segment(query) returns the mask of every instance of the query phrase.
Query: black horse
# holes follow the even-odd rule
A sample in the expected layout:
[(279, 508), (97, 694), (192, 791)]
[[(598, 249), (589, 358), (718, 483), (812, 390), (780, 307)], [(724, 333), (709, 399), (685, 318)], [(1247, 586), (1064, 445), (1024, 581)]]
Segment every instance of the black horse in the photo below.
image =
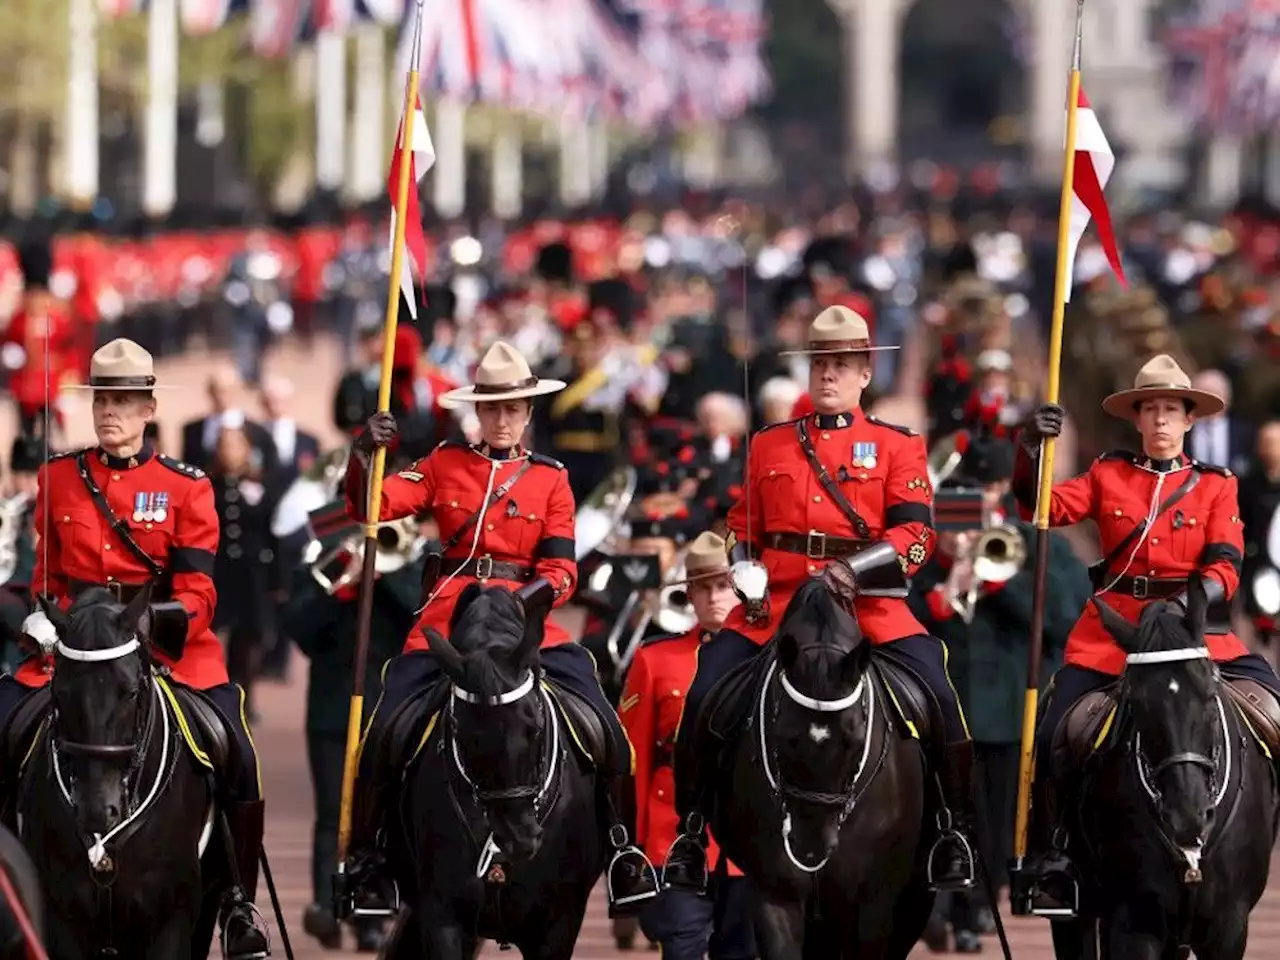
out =
[(214, 791), (211, 773), (187, 747), (164, 683), (155, 670), (150, 651), (150, 591), (144, 589), (124, 607), (105, 589), (85, 591), (66, 612), (41, 597), (41, 605), (59, 635), (49, 712), (24, 770), (17, 808), (21, 836), (43, 880), (51, 956), (64, 960), (93, 960), (104, 955), (156, 960), (187, 960), (207, 957), (223, 892), (228, 888), (225, 848), (214, 840), (221, 855), (213, 869), (202, 871), (201, 855), (214, 832)]
[(430, 646), (448, 680), (448, 690), (427, 694), (440, 708), (429, 724), (426, 743), (403, 792), (399, 818), (409, 862), (396, 865), (398, 875), (411, 879), (407, 908), (412, 919), (402, 919), (385, 956), (460, 960), (473, 955), (484, 938), (516, 946), (527, 959), (570, 960), (592, 889), (606, 865), (607, 852), (592, 766), (577, 750), (553, 693), (541, 679), (538, 656), (547, 609), (524, 610), (520, 600), (506, 588), (471, 585), (461, 593), (451, 621), (450, 640), (433, 633)]
[(1055, 953), (1062, 960), (1101, 956), (1118, 960), (1162, 960), (1184, 956), (1188, 947), (1199, 960), (1243, 960), (1251, 910), (1266, 889), (1279, 805), (1273, 766), (1254, 739), (1203, 644), (1207, 603), (1199, 578), (1191, 580), (1186, 617), (1162, 603), (1148, 604), (1136, 627), (1095, 597), (1104, 624), (1130, 658), (1116, 689), (1102, 696), (1114, 697), (1115, 713), (1107, 740), (1082, 766), (1068, 820), (1072, 855), (1083, 878), (1078, 918), (1053, 923)]
[(883, 678), (889, 666), (875, 658), (856, 621), (819, 579), (810, 580), (798, 590), (784, 613), (773, 643), (745, 672), (730, 674), (712, 693), (696, 720), (698, 743), (725, 735), (718, 715), (735, 713), (751, 695), (751, 716), (744, 733), (728, 751), (727, 787), (718, 791), (711, 819), (713, 832), (727, 855), (746, 873), (757, 903), (756, 932), (762, 960), (794, 960), (802, 956), (872, 960), (906, 957), (925, 927), (934, 900), (922, 872), (928, 846), (923, 842), (925, 821), (936, 805), (926, 790), (926, 769), (920, 744), (899, 721)]
[(45, 934), (39, 877), (30, 858), (15, 835), (0, 826), (0, 868), (4, 873), (10, 888), (0, 900), (0, 960), (29, 960), (27, 938), (9, 897), (16, 896), (19, 908), (25, 915), (30, 930), (43, 945)]

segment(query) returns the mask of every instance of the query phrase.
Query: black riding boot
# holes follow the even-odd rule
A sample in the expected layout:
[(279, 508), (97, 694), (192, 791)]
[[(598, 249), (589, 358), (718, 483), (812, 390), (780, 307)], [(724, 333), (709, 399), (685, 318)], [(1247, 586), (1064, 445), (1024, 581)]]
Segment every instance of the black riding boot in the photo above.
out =
[(261, 960), (271, 955), (269, 941), (254, 903), (255, 899), (259, 860), (263, 844), (265, 803), (260, 801), (236, 802), (228, 805), (227, 817), (234, 845), (234, 855), (239, 875), (242, 897), (230, 899), (223, 907), (222, 928), (224, 956), (229, 960)]
[(658, 892), (658, 879), (655, 869), (643, 851), (632, 843), (635, 831), (635, 807), (636, 803), (634, 781), (629, 772), (625, 774), (617, 772), (607, 776), (601, 772), (598, 783), (609, 826), (608, 837), (613, 853), (606, 871), (606, 886), (610, 918), (637, 914)]
[(352, 821), (352, 832), (347, 860), (333, 880), (333, 913), (340, 922), (355, 918), (384, 918), (395, 914), (398, 906), (394, 883), (390, 880), (384, 847), (386, 814), (395, 804), (393, 783), (380, 776), (371, 764), (359, 772)]
[(976, 862), (971, 836), (972, 782), (973, 752), (972, 741), (966, 740), (946, 744), (939, 773), (944, 808), (939, 817), (939, 835), (929, 854), (928, 871), (930, 886), (937, 891), (967, 890), (974, 885)]
[(707, 772), (715, 769), (718, 765), (714, 757), (699, 758), (692, 747), (677, 739), (674, 755), (675, 804), (683, 830), (673, 842), (667, 854), (662, 877), (662, 889), (671, 889), (702, 894), (706, 892), (708, 878), (706, 821), (704, 813), (708, 800)]
[(1078, 872), (1065, 852), (1066, 834), (1059, 797), (1065, 786), (1056, 783), (1048, 776), (1038, 773), (1032, 789), (1032, 801), (1028, 843), (1028, 855), (1021, 869), (1011, 871), (1010, 880), (1011, 911), (1017, 916), (1036, 915), (1060, 918), (1075, 917), (1079, 907)]

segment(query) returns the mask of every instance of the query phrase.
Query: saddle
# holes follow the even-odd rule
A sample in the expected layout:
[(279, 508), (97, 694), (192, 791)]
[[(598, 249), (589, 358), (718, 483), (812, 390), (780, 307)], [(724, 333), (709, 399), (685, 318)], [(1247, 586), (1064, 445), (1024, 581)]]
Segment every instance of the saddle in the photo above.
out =
[(1274, 761), (1280, 760), (1280, 704), (1273, 693), (1256, 681), (1245, 679), (1230, 679), (1225, 685), (1232, 700), (1266, 754)]
[(941, 709), (936, 698), (925, 683), (913, 670), (886, 654), (880, 654), (872, 650), (872, 668), (894, 707), (898, 722), (907, 736), (926, 744), (933, 742), (933, 734), (942, 726)]
[(561, 715), (570, 738), (582, 756), (598, 768), (619, 775), (630, 775), (633, 770), (633, 759), (629, 746), (625, 755), (610, 734), (610, 726), (592, 703), (567, 688), (546, 677), (544, 682)]
[(719, 680), (708, 693), (697, 717), (693, 718), (696, 742), (703, 743), (705, 735), (709, 735), (722, 744), (735, 738), (749, 718), (752, 705), (756, 702), (769, 667), (776, 657), (776, 649), (771, 643), (755, 657), (734, 667)]
[(6, 779), (14, 780), (23, 767), (50, 712), (52, 700), (52, 689), (49, 684), (34, 690), (21, 701), (15, 709), (3, 734), (2, 770)]
[(1059, 723), (1051, 739), (1051, 769), (1055, 780), (1059, 780), (1077, 770), (1098, 750), (1103, 747), (1113, 730), (1117, 705), (1118, 681), (1104, 688), (1084, 695), (1071, 706)]

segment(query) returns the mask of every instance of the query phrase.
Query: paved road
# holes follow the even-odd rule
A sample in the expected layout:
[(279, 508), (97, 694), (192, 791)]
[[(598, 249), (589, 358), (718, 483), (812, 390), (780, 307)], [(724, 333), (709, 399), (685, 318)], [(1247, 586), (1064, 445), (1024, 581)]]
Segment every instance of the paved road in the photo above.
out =
[[(255, 698), (262, 715), (255, 733), (261, 750), (268, 801), (268, 845), (298, 960), (329, 960), (356, 955), (325, 952), (300, 932), (300, 915), (309, 898), (309, 850), (311, 823), (311, 803), (302, 731), (305, 664), (299, 660), (291, 674), (297, 679), (285, 686), (264, 686)], [(1276, 863), (1271, 888), (1254, 914), (1248, 960), (1274, 960), (1280, 956), (1280, 861)], [(640, 960), (658, 955), (641, 949), (624, 953), (615, 948), (601, 895), (590, 912), (575, 956), (576, 960)], [(1010, 937), (1015, 960), (1048, 960), (1052, 957), (1045, 920), (1009, 920)], [(920, 947), (912, 959), (936, 956)], [(991, 940), (985, 953), (998, 953), (998, 945)], [(497, 950), (489, 947), (485, 955), (497, 957)], [(284, 956), (278, 947), (276, 957)]]

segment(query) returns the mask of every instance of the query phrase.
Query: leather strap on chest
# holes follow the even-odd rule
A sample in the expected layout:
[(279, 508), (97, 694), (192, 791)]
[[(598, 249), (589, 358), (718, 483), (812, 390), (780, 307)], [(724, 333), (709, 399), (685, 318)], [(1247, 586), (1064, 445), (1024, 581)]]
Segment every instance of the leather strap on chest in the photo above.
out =
[(147, 568), (153, 578), (158, 581), (164, 578), (165, 569), (143, 550), (133, 538), (131, 531), (125, 521), (114, 514), (105, 496), (92, 476), (87, 452), (81, 452), (76, 460), (80, 475), (87, 491), (97, 510), (118, 538), (135, 558)]
[(832, 501), (852, 526), (859, 539), (870, 539), (871, 529), (866, 521), (853, 506), (817, 456), (807, 425), (807, 418), (802, 418), (796, 421), (796, 433), (799, 444), (809, 464), (819, 483)]
[(458, 528), (442, 546), (441, 553), (447, 553), (456, 546), (471, 527), (494, 505), (507, 496), (516, 483), (533, 465), (532, 461), (526, 460), (507, 480), (493, 490), (488, 500), (482, 503), (481, 507), (466, 518)]
[(1192, 467), (1183, 481), (1160, 505), (1156, 513), (1145, 518), (1099, 561), (1090, 566), (1089, 570), (1094, 589), (1098, 589), (1105, 583), (1105, 578), (1113, 563), (1122, 556), (1148, 529), (1149, 525), (1187, 496), (1199, 482), (1201, 472)]

